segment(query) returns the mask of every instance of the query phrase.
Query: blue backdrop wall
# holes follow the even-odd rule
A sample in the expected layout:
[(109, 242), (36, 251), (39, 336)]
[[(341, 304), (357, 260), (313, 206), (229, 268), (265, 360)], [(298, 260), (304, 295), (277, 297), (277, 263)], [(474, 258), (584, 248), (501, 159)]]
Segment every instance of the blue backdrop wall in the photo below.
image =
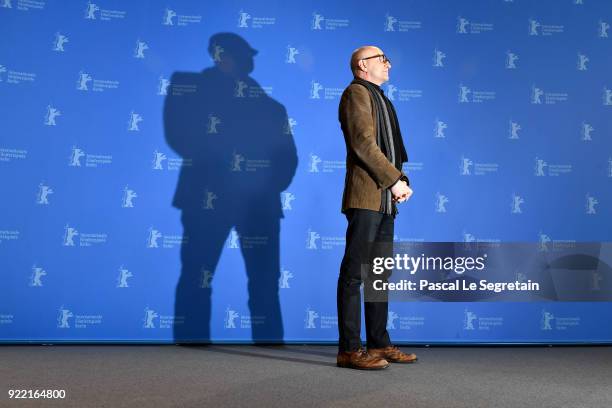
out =
[[(0, 341), (333, 341), (337, 340), (336, 281), (344, 246), (345, 218), (339, 213), (344, 177), (345, 146), (337, 119), (339, 96), (351, 79), (348, 60), (353, 49), (365, 44), (378, 44), (392, 60), (391, 81), (382, 87), (396, 106), (410, 159), (406, 167), (415, 195), (401, 207), (396, 226), (396, 242), (532, 242), (555, 249), (582, 242), (594, 242), (596, 263), (577, 272), (585, 295), (530, 297), (509, 301), (497, 295), (448, 301), (425, 296), (390, 304), (389, 329), (394, 342), (612, 342), (611, 308), (612, 276), (597, 243), (609, 241), (612, 228), (612, 4), (605, 0), (467, 0), (351, 2), (223, 1), (177, 1), (161, 2), (4, 0), (0, 4), (0, 176), (2, 191), (0, 218)], [(530, 271), (515, 271), (519, 282)]]

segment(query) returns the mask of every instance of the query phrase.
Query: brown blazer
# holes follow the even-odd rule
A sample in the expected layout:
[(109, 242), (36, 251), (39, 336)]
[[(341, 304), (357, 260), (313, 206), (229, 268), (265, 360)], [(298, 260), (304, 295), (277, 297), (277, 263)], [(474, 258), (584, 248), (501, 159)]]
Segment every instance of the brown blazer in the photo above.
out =
[(342, 95), (339, 107), (339, 119), (344, 136), (347, 150), (345, 183), (342, 201), (342, 213), (351, 208), (358, 208), (379, 211), (381, 204), (381, 190), (390, 187), (401, 178), (406, 177), (404, 173), (397, 169), (386, 157), (377, 144), (376, 125), (377, 115), (368, 90), (364, 86), (357, 84), (351, 84), (345, 90)]

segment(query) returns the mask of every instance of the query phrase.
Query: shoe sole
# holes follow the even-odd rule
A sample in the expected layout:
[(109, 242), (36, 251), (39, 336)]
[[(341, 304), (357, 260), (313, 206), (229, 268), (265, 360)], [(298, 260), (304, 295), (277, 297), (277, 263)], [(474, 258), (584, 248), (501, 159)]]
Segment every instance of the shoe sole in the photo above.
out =
[(403, 361), (399, 361), (387, 360), (391, 363), (408, 364), (416, 363), (418, 359), (413, 359), (415, 360)]
[(377, 370), (381, 370), (385, 369), (389, 367), (389, 364), (385, 365), (387, 366), (379, 367), (361, 367), (355, 366), (348, 364), (343, 364), (337, 363), (337, 366), (343, 368), (348, 368), (362, 370), (370, 370), (372, 371)]

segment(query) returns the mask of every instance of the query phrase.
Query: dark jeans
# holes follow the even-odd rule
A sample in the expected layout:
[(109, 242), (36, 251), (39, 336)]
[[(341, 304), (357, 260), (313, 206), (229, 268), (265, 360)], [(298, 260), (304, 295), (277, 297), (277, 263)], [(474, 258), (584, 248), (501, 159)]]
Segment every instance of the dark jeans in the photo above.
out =
[[(373, 242), (386, 242), (386, 253), (377, 253), (376, 256), (393, 256), (392, 251), (388, 253), (392, 247), (394, 231), (394, 218), (390, 215), (385, 215), (378, 212), (364, 209), (350, 209), (345, 213), (348, 221), (345, 252), (341, 265), (337, 290), (338, 325), (339, 335), (339, 351), (357, 351), (361, 346), (360, 334), (361, 330), (361, 300), (360, 287), (364, 279), (362, 272), (362, 265), (367, 264), (363, 267), (364, 273), (369, 269), (368, 258), (374, 255), (369, 252)], [(386, 329), (388, 309), (388, 302), (364, 302), (367, 346), (371, 348), (381, 348), (391, 345), (389, 335)]]

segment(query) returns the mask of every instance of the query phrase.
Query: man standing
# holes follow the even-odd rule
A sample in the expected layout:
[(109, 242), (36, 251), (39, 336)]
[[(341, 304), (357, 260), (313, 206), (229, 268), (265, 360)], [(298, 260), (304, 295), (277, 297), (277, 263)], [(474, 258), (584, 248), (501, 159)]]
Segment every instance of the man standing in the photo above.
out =
[(339, 119), (344, 136), (347, 150), (345, 187), (342, 202), (342, 211), (347, 217), (346, 247), (339, 274), (337, 296), (339, 339), (337, 366), (360, 369), (385, 369), (390, 362), (409, 363), (416, 361), (415, 354), (405, 354), (392, 345), (386, 328), (388, 311), (388, 302), (364, 302), (367, 340), (367, 351), (362, 348), (360, 339), (361, 305), (360, 287), (363, 281), (362, 275), (363, 255), (372, 249), (374, 243), (386, 245), (387, 250), (392, 247), (394, 231), (394, 219), (397, 213), (396, 204), (407, 200), (412, 194), (408, 179), (401, 169), (407, 158), (395, 109), (380, 87), (389, 77), (390, 61), (379, 47), (365, 46), (353, 51), (350, 64), (354, 79), (342, 95), (339, 110)]

